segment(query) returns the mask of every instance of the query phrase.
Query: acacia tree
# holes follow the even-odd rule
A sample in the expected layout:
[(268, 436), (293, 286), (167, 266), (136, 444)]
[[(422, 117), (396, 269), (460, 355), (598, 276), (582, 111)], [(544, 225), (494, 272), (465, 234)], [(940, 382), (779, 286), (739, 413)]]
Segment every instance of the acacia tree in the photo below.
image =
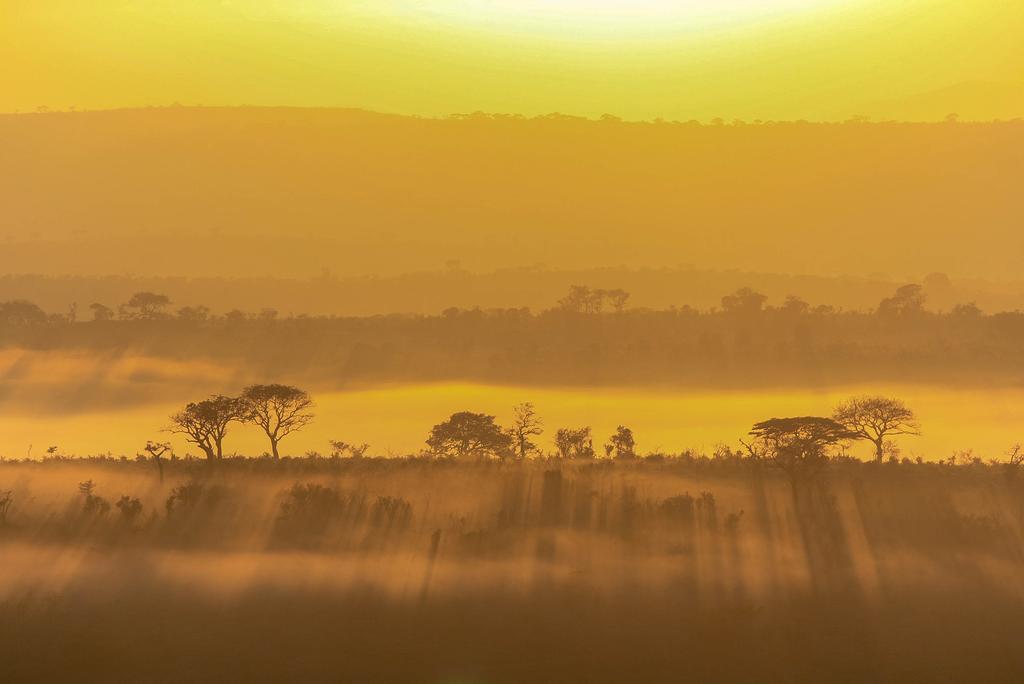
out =
[(448, 420), (434, 426), (426, 442), (431, 451), (437, 456), (481, 460), (495, 456), (502, 457), (510, 453), (513, 438), (501, 429), (495, 422), (494, 416), (465, 411), (453, 414)]
[(245, 420), (256, 424), (265, 432), (271, 444), (272, 454), (275, 459), (279, 459), (279, 442), (288, 435), (308, 425), (315, 416), (309, 411), (313, 406), (313, 401), (305, 391), (295, 387), (277, 384), (252, 385), (244, 389), (240, 398), (243, 406)]
[(144, 449), (153, 459), (158, 469), (160, 483), (162, 483), (164, 478), (162, 455), (172, 450), (170, 443), (164, 442), (159, 442), (147, 441), (146, 445)]
[(537, 417), (532, 403), (527, 402), (514, 406), (514, 421), (510, 433), (517, 458), (524, 461), (531, 453), (537, 450), (536, 445), (530, 439), (543, 433), (541, 419)]
[(913, 411), (898, 399), (879, 396), (861, 396), (852, 398), (840, 404), (833, 412), (833, 419), (858, 435), (858, 439), (868, 440), (874, 444), (876, 461), (882, 461), (887, 437), (899, 435), (920, 435), (920, 429)]
[(125, 304), (120, 307), (122, 317), (146, 320), (151, 320), (165, 318), (164, 308), (170, 304), (171, 300), (165, 295), (149, 292), (136, 292)]
[(212, 462), (221, 459), (223, 454), (223, 441), (231, 422), (240, 421), (245, 417), (245, 406), (238, 398), (221, 395), (216, 395), (206, 400), (190, 403), (181, 411), (171, 416), (171, 426), (167, 428), (169, 432), (185, 435), (187, 440), (202, 449), (208, 460)]
[(815, 474), (828, 461), (828, 449), (840, 442), (859, 438), (858, 434), (833, 419), (824, 417), (794, 417), (790, 418), (774, 418), (755, 424), (749, 433), (754, 439), (754, 443), (746, 445), (751, 454), (766, 459), (769, 463), (782, 469), (794, 483), (799, 480)]

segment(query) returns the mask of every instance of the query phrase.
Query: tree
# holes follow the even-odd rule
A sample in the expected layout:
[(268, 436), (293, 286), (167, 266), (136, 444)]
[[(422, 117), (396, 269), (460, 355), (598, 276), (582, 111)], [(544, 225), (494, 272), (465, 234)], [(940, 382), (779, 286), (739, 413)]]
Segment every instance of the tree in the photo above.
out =
[(40, 307), (33, 303), (25, 300), (13, 300), (5, 302), (0, 302), (0, 324), (13, 325), (34, 325), (45, 324), (48, 320), (48, 316)]
[(332, 458), (340, 458), (347, 452), (352, 459), (359, 459), (363, 458), (370, 445), (368, 443), (356, 444), (352, 444), (339, 440), (328, 440), (332, 448), (331, 454)]
[(924, 310), (924, 305), (926, 298), (921, 285), (915, 284), (908, 284), (898, 288), (893, 296), (883, 299), (880, 303), (878, 309), (878, 315), (893, 318), (913, 316), (921, 314)]
[(162, 484), (164, 477), (162, 456), (171, 450), (171, 443), (163, 442), (159, 442), (147, 441), (146, 445), (144, 449), (153, 459), (157, 467), (159, 475), (159, 479)]
[(732, 294), (722, 297), (721, 304), (723, 311), (731, 313), (742, 314), (756, 314), (761, 312), (767, 299), (765, 295), (759, 293), (748, 287), (742, 287)]
[(122, 495), (115, 505), (120, 512), (122, 523), (130, 527), (137, 517), (141, 514), (143, 507), (141, 501), (137, 498), (126, 495)]
[(562, 428), (557, 431), (555, 437), (555, 445), (560, 457), (564, 459), (577, 459), (581, 458), (590, 459), (595, 457), (590, 427), (583, 427), (578, 429)]
[(111, 308), (99, 303), (92, 303), (89, 308), (92, 312), (93, 320), (99, 322), (112, 320), (114, 317), (114, 312)]
[(877, 462), (882, 460), (887, 437), (899, 435), (920, 435), (920, 430), (914, 412), (900, 400), (881, 396), (861, 396), (852, 398), (840, 404), (833, 413), (833, 419), (858, 435), (858, 439), (868, 440), (874, 444)]
[(83, 513), (87, 515), (94, 515), (101, 516), (106, 514), (110, 510), (110, 505), (108, 501), (102, 497), (95, 494), (96, 485), (91, 479), (84, 482), (79, 483), (78, 488), (83, 497)]
[(254, 385), (244, 388), (241, 397), (245, 420), (252, 422), (262, 428), (270, 441), (274, 459), (279, 459), (279, 442), (288, 435), (308, 425), (315, 416), (309, 411), (313, 406), (312, 400), (306, 392), (296, 387), (278, 384)]
[(961, 320), (976, 321), (983, 315), (983, 311), (978, 307), (976, 303), (972, 302), (957, 304), (951, 309), (951, 315), (955, 318)]
[(223, 441), (231, 422), (240, 421), (245, 417), (245, 405), (238, 398), (221, 395), (216, 395), (206, 400), (190, 403), (181, 411), (171, 416), (170, 432), (185, 435), (187, 440), (201, 448), (210, 462), (221, 460), (223, 453)]
[(609, 444), (605, 447), (609, 455), (614, 454), (617, 459), (629, 460), (636, 458), (635, 447), (635, 440), (631, 429), (620, 425), (617, 429), (616, 433), (609, 438)]
[(609, 301), (613, 309), (617, 313), (622, 313), (625, 309), (626, 304), (630, 297), (630, 293), (621, 289), (613, 289), (602, 292)]
[(805, 314), (809, 311), (810, 307), (808, 303), (800, 297), (793, 295), (789, 295), (779, 310), (787, 314), (793, 316), (801, 316)]
[(537, 450), (536, 446), (530, 439), (543, 433), (541, 420), (537, 417), (532, 403), (527, 402), (514, 406), (514, 422), (510, 432), (517, 458), (521, 460), (528, 458), (529, 454)]
[(597, 314), (603, 311), (605, 303), (610, 303), (615, 313), (622, 313), (631, 294), (621, 289), (593, 289), (587, 286), (573, 285), (566, 297), (558, 301), (558, 307), (563, 310), (578, 313)]
[(793, 417), (789, 418), (774, 418), (755, 424), (749, 433), (754, 439), (754, 444), (745, 444), (750, 453), (764, 459), (785, 471), (793, 482), (814, 474), (828, 461), (828, 448), (840, 442), (859, 438), (858, 434), (833, 419), (824, 417)]
[(165, 295), (145, 291), (136, 293), (121, 307), (123, 317), (145, 320), (152, 320), (165, 318), (164, 308), (170, 304), (171, 300)]
[(572, 285), (566, 297), (558, 301), (558, 305), (561, 309), (578, 313), (584, 313), (593, 314), (600, 313), (603, 306), (603, 293), (598, 290), (593, 290), (589, 287), (580, 285)]
[(495, 422), (494, 416), (464, 411), (452, 415), (448, 420), (433, 427), (426, 443), (432, 452), (437, 456), (481, 460), (495, 456), (504, 456), (510, 451), (512, 444), (512, 437), (503, 431)]
[(193, 322), (202, 322), (208, 320), (210, 313), (209, 308), (203, 305), (197, 306), (187, 306), (179, 308), (177, 314), (178, 320)]

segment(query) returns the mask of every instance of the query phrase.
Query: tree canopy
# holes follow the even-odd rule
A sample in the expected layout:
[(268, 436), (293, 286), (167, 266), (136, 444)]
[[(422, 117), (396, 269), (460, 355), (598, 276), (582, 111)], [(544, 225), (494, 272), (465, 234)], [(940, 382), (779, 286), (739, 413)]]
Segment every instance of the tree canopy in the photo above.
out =
[(315, 417), (311, 410), (313, 404), (312, 400), (306, 392), (296, 387), (279, 384), (250, 385), (244, 389), (240, 398), (245, 419), (259, 426), (266, 434), (271, 444), (273, 458), (279, 458), (279, 442), (286, 436), (308, 425)]
[(464, 411), (452, 415), (448, 420), (434, 426), (426, 442), (428, 447), (437, 456), (464, 459), (482, 460), (492, 457), (504, 457), (510, 453), (512, 445), (512, 437), (496, 424), (494, 416)]
[(828, 448), (846, 440), (858, 439), (859, 435), (831, 418), (808, 416), (804, 417), (774, 418), (755, 424), (749, 433), (755, 440), (755, 445), (750, 447), (751, 451), (786, 471), (789, 476), (794, 479), (811, 474), (827, 462)]
[(920, 430), (914, 412), (898, 399), (875, 395), (866, 395), (849, 399), (838, 406), (832, 415), (835, 420), (857, 434), (858, 438), (870, 441), (874, 444), (876, 452), (876, 460), (882, 460), (886, 444), (886, 437), (898, 435), (920, 435)]
[(223, 441), (231, 422), (242, 420), (246, 414), (244, 405), (238, 398), (221, 395), (216, 395), (203, 401), (189, 403), (183, 410), (171, 416), (171, 426), (167, 429), (173, 433), (184, 434), (187, 440), (201, 448), (209, 460), (220, 460), (223, 455)]

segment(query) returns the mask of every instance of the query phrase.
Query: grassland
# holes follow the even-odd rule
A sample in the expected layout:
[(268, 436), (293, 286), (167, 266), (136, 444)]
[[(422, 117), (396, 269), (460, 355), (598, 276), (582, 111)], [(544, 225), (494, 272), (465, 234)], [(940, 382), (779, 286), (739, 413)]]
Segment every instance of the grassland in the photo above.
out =
[(868, 463), (838, 458), (816, 478), (794, 481), (762, 462), (722, 451), (716, 455), (613, 461), (537, 460), (475, 463), (427, 459), (226, 459), (213, 467), (196, 459), (167, 462), (162, 479), (152, 461), (63, 459), (0, 462), (0, 499), (8, 492), (0, 535), (0, 670), (5, 681), (425, 681), (434, 682), (613, 681), (1018, 681), (1024, 662), (1017, 643), (1024, 623), (1024, 593), (1019, 581), (1024, 561), (1024, 474), (1014, 464), (985, 464), (967, 457), (942, 463)]

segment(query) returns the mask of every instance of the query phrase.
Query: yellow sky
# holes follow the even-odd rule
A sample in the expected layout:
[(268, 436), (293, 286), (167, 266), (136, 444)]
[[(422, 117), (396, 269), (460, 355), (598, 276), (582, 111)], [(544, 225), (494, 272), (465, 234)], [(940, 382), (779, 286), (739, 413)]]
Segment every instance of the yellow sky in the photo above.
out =
[(1024, 115), (1024, 2), (1013, 0), (461, 0), (0, 0), (0, 111), (77, 107), (98, 108), (162, 104), (346, 106), (429, 115), (480, 110), (534, 114), (555, 111), (592, 116), (608, 112), (631, 118), (845, 118), (851, 114), (936, 119), (954, 111), (972, 119)]

